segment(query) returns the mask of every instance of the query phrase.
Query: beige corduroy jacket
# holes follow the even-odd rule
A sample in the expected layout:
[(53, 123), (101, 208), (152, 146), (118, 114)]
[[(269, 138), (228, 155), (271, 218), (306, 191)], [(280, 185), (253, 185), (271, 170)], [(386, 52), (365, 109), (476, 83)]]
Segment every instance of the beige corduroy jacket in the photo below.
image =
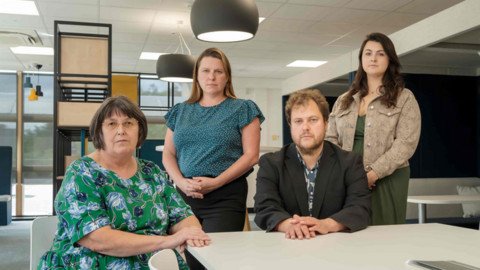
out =
[[(386, 106), (382, 105), (377, 96), (368, 106), (365, 125), (364, 144), (364, 155), (363, 159), (365, 168), (367, 172), (373, 169), (377, 174), (379, 179), (391, 174), (397, 169), (409, 166), (408, 160), (412, 157), (416, 149), (420, 137), (421, 121), (421, 116), (418, 104), (412, 92), (405, 88), (398, 97), (396, 107), (387, 108)], [(347, 110), (341, 110), (341, 101), (345, 94), (341, 95), (336, 102), (329, 117), (329, 124), (325, 139), (337, 145), (343, 149), (349, 151), (353, 150), (354, 139), (360, 101), (360, 93), (353, 95), (354, 101)]]

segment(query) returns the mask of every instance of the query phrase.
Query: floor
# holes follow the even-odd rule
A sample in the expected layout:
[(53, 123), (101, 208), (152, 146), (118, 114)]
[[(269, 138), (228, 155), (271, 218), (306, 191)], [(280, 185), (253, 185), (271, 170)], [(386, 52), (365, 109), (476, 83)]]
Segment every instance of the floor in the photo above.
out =
[(2, 269), (17, 270), (25, 270), (30, 268), (30, 233), (31, 221), (14, 221), (9, 226), (0, 226), (0, 263)]

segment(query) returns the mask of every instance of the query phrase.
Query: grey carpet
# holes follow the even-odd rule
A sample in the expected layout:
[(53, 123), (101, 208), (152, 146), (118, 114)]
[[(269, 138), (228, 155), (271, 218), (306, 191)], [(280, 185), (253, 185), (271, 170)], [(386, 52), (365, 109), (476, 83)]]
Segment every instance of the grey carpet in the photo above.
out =
[(0, 226), (0, 259), (1, 269), (18, 270), (28, 270), (30, 266), (29, 258), (30, 256), (30, 229), (32, 221), (13, 221), (9, 226)]

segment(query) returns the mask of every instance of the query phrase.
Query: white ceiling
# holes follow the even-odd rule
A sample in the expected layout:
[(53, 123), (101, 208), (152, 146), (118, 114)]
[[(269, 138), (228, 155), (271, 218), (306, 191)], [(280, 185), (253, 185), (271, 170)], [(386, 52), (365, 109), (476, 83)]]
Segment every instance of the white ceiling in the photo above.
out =
[[(177, 43), (168, 48), (178, 37), (171, 32), (177, 32), (177, 20), (183, 20), (184, 25), (181, 30), (193, 55), (198, 55), (207, 48), (215, 46), (224, 51), (231, 61), (234, 77), (287, 78), (303, 72), (307, 68), (292, 68), (284, 66), (296, 60), (307, 60), (328, 61), (359, 47), (366, 34), (373, 32), (381, 32), (388, 35), (459, 3), (463, 0), (268, 0), (256, 1), (261, 17), (267, 17), (260, 25), (258, 33), (253, 40), (244, 42), (223, 44), (202, 42), (195, 39), (190, 26), (190, 12), (185, 3), (190, 1), (179, 0), (34, 0), (41, 16), (28, 16), (0, 14), (0, 29), (32, 29), (38, 32), (45, 46), (53, 46), (53, 38), (42, 34), (53, 33), (53, 20), (109, 23), (113, 24), (113, 71), (155, 73), (155, 60), (139, 60), (140, 52), (175, 52)], [(33, 62), (44, 64), (44, 70), (53, 70), (53, 56), (14, 55), (5, 45), (0, 44), (0, 70), (25, 70), (25, 66)], [(69, 27), (60, 30), (69, 31), (104, 33), (99, 28)]]

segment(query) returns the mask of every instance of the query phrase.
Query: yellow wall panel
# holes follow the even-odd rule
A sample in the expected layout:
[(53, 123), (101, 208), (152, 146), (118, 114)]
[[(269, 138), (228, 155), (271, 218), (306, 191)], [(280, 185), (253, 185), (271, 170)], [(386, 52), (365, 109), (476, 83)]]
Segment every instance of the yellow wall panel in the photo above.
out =
[(112, 75), (112, 97), (119, 95), (123, 95), (127, 97), (137, 104), (138, 104), (138, 91), (137, 78), (136, 76), (118, 75)]

